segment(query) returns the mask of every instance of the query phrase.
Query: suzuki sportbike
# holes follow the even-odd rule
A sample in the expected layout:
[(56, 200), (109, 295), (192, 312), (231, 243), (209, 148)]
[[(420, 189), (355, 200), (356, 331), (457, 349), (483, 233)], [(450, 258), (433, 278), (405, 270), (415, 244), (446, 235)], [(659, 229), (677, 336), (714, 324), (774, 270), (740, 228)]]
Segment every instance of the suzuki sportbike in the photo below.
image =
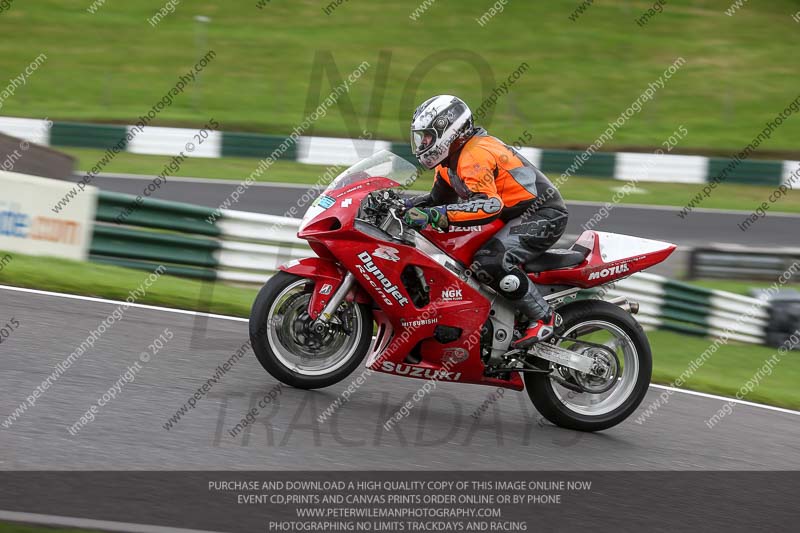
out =
[(606, 285), (663, 261), (675, 250), (675, 244), (598, 231), (584, 231), (569, 249), (552, 249), (522, 266), (562, 319), (553, 336), (527, 350), (512, 349), (512, 342), (523, 334), (529, 322), (512, 303), (484, 284), (470, 267), (473, 254), (503, 226), (501, 221), (474, 227), (416, 231), (403, 224), (403, 190), (418, 174), (415, 166), (398, 156), (384, 150), (352, 166), (336, 178), (310, 206), (299, 227), (298, 237), (307, 241), (316, 256), (288, 262), (262, 287), (252, 308), (249, 327), (254, 354), (269, 373), (283, 383), (303, 389), (323, 388), (341, 381), (363, 363), (376, 372), (444, 382), (479, 384), (526, 391), (538, 411), (555, 425), (592, 432), (619, 424), (637, 408), (648, 390), (652, 367), (651, 351), (645, 332), (633, 316), (639, 304), (620, 297), (608, 301), (585, 297), (580, 291)]

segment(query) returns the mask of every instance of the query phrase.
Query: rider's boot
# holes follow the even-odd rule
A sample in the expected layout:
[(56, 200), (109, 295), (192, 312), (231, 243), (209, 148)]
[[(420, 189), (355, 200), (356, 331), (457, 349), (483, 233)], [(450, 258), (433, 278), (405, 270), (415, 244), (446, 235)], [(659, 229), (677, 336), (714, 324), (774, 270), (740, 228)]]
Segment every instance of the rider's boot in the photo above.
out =
[(523, 349), (528, 349), (536, 343), (547, 340), (553, 335), (555, 328), (561, 325), (561, 318), (549, 305), (539, 293), (531, 282), (524, 297), (518, 301), (523, 312), (530, 318), (531, 322), (523, 336), (512, 344), (514, 348)]
[(555, 311), (551, 311), (548, 318), (538, 319), (530, 325), (523, 336), (513, 344), (513, 348), (528, 349), (535, 344), (539, 342), (548, 340), (554, 333), (555, 328), (561, 324), (561, 317)]

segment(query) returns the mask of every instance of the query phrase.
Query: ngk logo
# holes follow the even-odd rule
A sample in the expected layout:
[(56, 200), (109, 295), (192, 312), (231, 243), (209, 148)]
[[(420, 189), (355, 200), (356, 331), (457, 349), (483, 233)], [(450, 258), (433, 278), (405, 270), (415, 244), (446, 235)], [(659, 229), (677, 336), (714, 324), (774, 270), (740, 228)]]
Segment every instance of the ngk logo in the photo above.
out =
[(441, 296), (441, 301), (458, 301), (462, 300), (462, 289), (447, 289), (442, 291)]
[(591, 280), (606, 278), (610, 276), (619, 274), (630, 271), (627, 263), (618, 265), (590, 273), (588, 279)]

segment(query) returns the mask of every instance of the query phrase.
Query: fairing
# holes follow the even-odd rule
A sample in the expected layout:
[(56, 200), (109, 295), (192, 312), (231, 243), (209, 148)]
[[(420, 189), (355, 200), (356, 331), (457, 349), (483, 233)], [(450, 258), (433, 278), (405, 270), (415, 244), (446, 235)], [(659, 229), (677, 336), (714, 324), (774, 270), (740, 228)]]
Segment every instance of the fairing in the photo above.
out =
[(474, 254), (498, 231), (503, 227), (503, 223), (498, 219), (488, 224), (481, 226), (475, 226), (463, 227), (451, 226), (447, 232), (442, 232), (432, 229), (423, 230), (423, 235), (444, 251), (464, 265), (470, 265)]
[(583, 232), (573, 246), (590, 250), (582, 264), (571, 267), (531, 274), (528, 275), (535, 283), (543, 285), (569, 285), (584, 288), (591, 288), (621, 279), (648, 268), (663, 261), (675, 250), (676, 246), (671, 243), (606, 232), (588, 230)]

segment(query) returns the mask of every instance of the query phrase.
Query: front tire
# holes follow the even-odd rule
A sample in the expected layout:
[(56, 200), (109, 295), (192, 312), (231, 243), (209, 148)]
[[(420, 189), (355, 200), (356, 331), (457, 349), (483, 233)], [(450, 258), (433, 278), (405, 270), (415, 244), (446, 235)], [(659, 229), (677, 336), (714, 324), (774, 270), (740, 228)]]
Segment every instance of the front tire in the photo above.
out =
[[(652, 374), (652, 358), (649, 342), (641, 326), (630, 313), (611, 303), (598, 300), (583, 300), (569, 304), (558, 310), (564, 321), (556, 334), (603, 344), (614, 350), (621, 368), (620, 376), (613, 388), (600, 394), (573, 391), (559, 384), (548, 374), (525, 373), (524, 377), (527, 391), (535, 407), (546, 419), (561, 427), (583, 431), (600, 431), (619, 424), (634, 412), (646, 395)], [(544, 369), (557, 366), (537, 358), (533, 364)], [(556, 344), (570, 348), (570, 340), (560, 340)], [(560, 372), (555, 367), (550, 374)], [(562, 370), (562, 377), (570, 373)]]
[(314, 281), (281, 271), (269, 279), (260, 291), (252, 307), (249, 324), (250, 339), (256, 357), (269, 374), (285, 384), (302, 389), (312, 389), (330, 386), (344, 379), (356, 369), (363, 360), (369, 349), (372, 335), (372, 313), (368, 306), (344, 301), (336, 311), (336, 317), (342, 326), (333, 325), (323, 334), (315, 334), (307, 328), (312, 321), (307, 312)]

